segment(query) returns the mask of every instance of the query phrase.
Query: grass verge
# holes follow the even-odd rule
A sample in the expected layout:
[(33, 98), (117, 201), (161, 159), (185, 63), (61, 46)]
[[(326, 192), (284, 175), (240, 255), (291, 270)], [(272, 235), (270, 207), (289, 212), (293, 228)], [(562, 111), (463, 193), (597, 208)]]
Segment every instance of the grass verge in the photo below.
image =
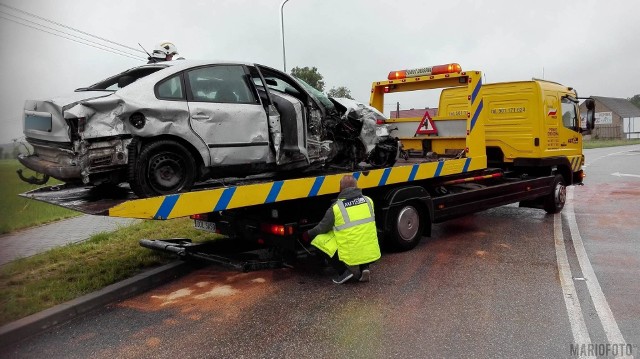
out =
[(626, 140), (593, 140), (583, 141), (583, 147), (586, 149), (601, 148), (605, 147), (622, 146), (640, 144), (640, 139), (630, 139)]
[[(18, 194), (38, 188), (38, 185), (32, 185), (20, 180), (15, 171), (22, 167), (17, 160), (0, 160), (0, 196), (3, 200), (3, 204), (0, 208), (0, 234), (7, 233), (12, 231), (79, 215), (80, 213), (53, 205), (24, 198), (18, 196)], [(34, 172), (27, 170), (23, 168), (25, 177), (33, 176)], [(48, 185), (58, 184), (60, 181), (50, 180)]]
[(162, 265), (174, 260), (174, 256), (157, 252), (139, 246), (138, 241), (143, 238), (157, 239), (183, 237), (199, 242), (211, 238), (211, 234), (193, 229), (191, 220), (184, 218), (167, 221), (146, 221), (109, 233), (103, 233), (92, 236), (88, 241), (56, 248), (47, 252), (12, 262), (0, 267), (0, 326), (13, 321), (81, 296), (135, 275), (144, 270)]

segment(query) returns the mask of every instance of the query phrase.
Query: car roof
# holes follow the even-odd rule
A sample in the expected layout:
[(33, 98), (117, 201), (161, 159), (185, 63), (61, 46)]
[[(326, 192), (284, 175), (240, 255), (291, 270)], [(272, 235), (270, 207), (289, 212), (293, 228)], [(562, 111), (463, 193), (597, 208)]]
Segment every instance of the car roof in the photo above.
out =
[(156, 66), (161, 65), (169, 66), (176, 70), (208, 65), (223, 64), (231, 64), (251, 66), (255, 66), (255, 64), (253, 63), (239, 61), (227, 60), (175, 60), (171, 61), (167, 61), (143, 65), (142, 68), (147, 66), (152, 67)]

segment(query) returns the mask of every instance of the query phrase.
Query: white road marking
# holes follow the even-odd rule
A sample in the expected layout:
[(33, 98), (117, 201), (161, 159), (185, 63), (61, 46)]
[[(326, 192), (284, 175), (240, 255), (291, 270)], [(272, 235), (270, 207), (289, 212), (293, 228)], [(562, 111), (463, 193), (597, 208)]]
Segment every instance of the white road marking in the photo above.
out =
[[(580, 267), (595, 308), (608, 340), (610, 344), (626, 344), (604, 294), (587, 255), (581, 236), (579, 232), (573, 205), (574, 187), (567, 187), (567, 198), (564, 212), (568, 222), (572, 241)], [(627, 358), (633, 358), (632, 355)]]
[(640, 175), (630, 174), (626, 174), (618, 172), (617, 172), (610, 174), (613, 176), (621, 177), (622, 176), (631, 177), (635, 177), (640, 178)]
[(639, 150), (636, 148), (632, 148), (626, 150), (603, 155), (592, 160), (588, 162), (585, 162), (584, 166), (583, 164), (583, 168), (585, 168), (597, 161), (607, 157), (610, 156), (612, 156), (624, 154), (628, 154), (630, 152)]
[(560, 281), (563, 293), (565, 303), (573, 335), (574, 342), (580, 345), (585, 344), (591, 344), (591, 340), (584, 319), (579, 300), (572, 278), (571, 271), (567, 256), (563, 235), (561, 213), (554, 214), (554, 231), (555, 247)]

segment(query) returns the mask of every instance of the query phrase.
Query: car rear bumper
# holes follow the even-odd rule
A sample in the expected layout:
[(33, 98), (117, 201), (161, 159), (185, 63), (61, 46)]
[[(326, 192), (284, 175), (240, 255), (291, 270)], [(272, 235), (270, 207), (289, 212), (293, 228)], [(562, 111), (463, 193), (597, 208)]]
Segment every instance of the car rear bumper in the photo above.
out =
[(81, 168), (78, 166), (68, 166), (62, 165), (48, 161), (42, 159), (36, 155), (32, 155), (28, 156), (21, 153), (18, 157), (19, 162), (27, 168), (37, 172), (45, 174), (62, 181), (69, 182), (75, 180), (79, 180), (82, 178), (81, 173)]

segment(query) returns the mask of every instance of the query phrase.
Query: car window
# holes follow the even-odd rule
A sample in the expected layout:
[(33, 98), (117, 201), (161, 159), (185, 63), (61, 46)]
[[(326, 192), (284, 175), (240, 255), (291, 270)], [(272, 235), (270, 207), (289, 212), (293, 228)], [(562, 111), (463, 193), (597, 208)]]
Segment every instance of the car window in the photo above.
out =
[(93, 91), (98, 90), (111, 91), (115, 91), (128, 85), (140, 79), (167, 67), (166, 65), (159, 65), (155, 66), (145, 66), (131, 69), (87, 87), (77, 89), (76, 91)]
[(188, 72), (189, 85), (194, 102), (242, 103), (257, 103), (254, 95), (246, 83), (245, 71), (242, 65), (219, 65), (196, 69)]
[(335, 109), (335, 106), (328, 97), (327, 95), (326, 95), (322, 92), (316, 89), (301, 79), (294, 76), (292, 76), (293, 78), (309, 92), (314, 96), (324, 105), (326, 109)]
[(181, 79), (179, 74), (162, 81), (158, 84), (157, 89), (157, 97), (161, 99), (183, 99), (183, 91)]

